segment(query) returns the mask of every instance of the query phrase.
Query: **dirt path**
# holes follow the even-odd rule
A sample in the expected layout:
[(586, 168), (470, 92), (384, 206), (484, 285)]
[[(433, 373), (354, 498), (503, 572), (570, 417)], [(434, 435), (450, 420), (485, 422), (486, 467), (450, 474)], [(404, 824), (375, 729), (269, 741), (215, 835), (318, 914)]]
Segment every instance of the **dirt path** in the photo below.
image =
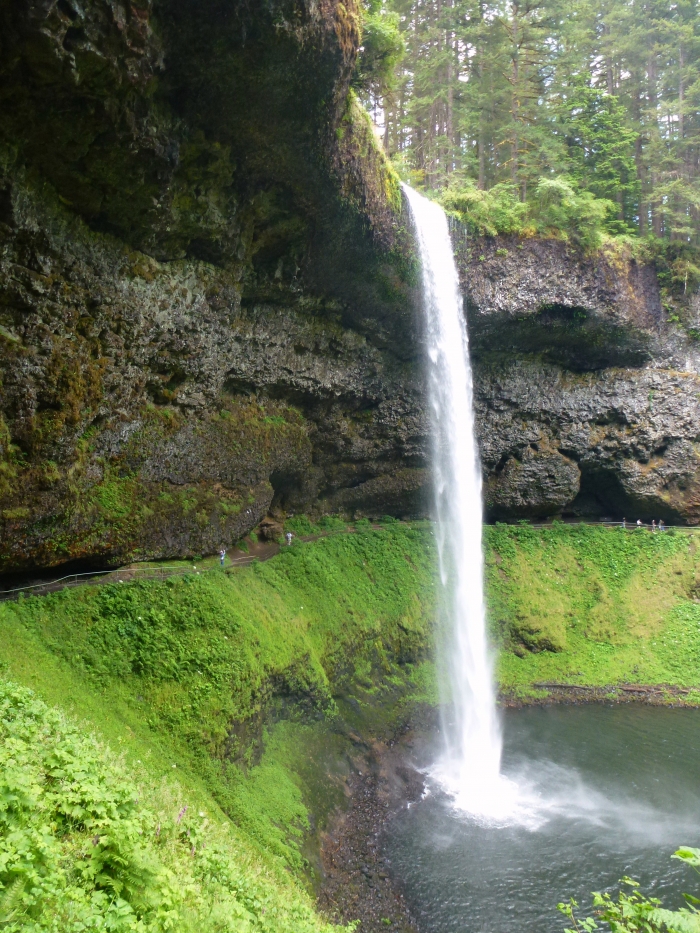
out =
[[(158, 581), (188, 574), (202, 574), (221, 569), (218, 557), (208, 557), (202, 560), (175, 564), (143, 564), (133, 563), (114, 570), (74, 573), (51, 579), (45, 579), (39, 576), (24, 584), (0, 591), (0, 601), (14, 600), (22, 596), (41, 596), (78, 586), (133, 582), (149, 580)], [(255, 561), (264, 562), (277, 555), (283, 546), (276, 542), (257, 542), (249, 542), (246, 550), (236, 547), (230, 549), (225, 557), (224, 571), (228, 573)], [(294, 538), (298, 542), (310, 542), (337, 534), (355, 534), (354, 527), (343, 530), (324, 532), (313, 535)]]
[[(69, 573), (57, 578), (47, 579), (39, 570), (33, 578), (17, 575), (17, 580), (23, 579), (28, 581), (0, 591), (0, 601), (14, 600), (22, 595), (29, 596), (46, 595), (68, 588), (84, 585), (98, 585), (103, 583), (134, 582), (138, 580), (160, 580), (192, 573), (200, 574), (219, 569), (219, 558), (210, 556), (199, 561), (188, 562), (182, 561), (176, 565), (160, 564), (143, 564), (133, 563), (114, 570)], [(248, 542), (247, 550), (235, 546), (227, 552), (224, 569), (228, 572), (256, 561), (266, 561), (278, 554), (281, 547), (278, 542)], [(323, 532), (314, 535), (294, 538), (298, 542), (310, 542), (333, 535), (355, 533), (355, 528), (349, 527), (343, 530)], [(607, 527), (620, 526), (619, 522), (575, 522), (566, 520), (572, 524), (600, 525)], [(680, 526), (675, 530), (693, 534), (700, 529)], [(548, 523), (531, 523), (530, 527), (541, 528), (547, 527)], [(639, 531), (636, 527), (628, 526), (628, 533)], [(373, 524), (372, 529), (382, 528), (380, 524)], [(651, 534), (649, 527), (644, 525), (644, 530)]]

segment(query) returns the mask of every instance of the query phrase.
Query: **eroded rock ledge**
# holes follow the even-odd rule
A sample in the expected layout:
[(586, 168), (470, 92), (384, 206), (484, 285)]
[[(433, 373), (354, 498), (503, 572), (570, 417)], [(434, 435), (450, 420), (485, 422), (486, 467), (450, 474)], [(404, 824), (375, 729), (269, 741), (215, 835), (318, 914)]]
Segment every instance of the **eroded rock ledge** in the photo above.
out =
[(471, 241), (458, 233), (456, 241), (475, 369), (475, 396), (489, 515), (496, 519), (535, 518), (560, 515), (591, 517), (610, 516), (696, 523), (700, 520), (700, 346), (693, 338), (700, 307), (697, 294), (687, 304), (682, 321), (663, 308), (654, 266), (638, 262), (625, 250), (586, 257), (561, 242), (508, 239)]
[(348, 91), (359, 40), (359, 10), (355, 2), (228, 4), (174, 0), (134, 2), (25, 0), (1, 5), (0, 148), (0, 566), (7, 571), (79, 559), (109, 563), (131, 558), (196, 555), (229, 544), (253, 528), (271, 510), (354, 510), (411, 515), (423, 510), (424, 439), (413, 293), (416, 267), (397, 180), (375, 144), (371, 127)]
[[(427, 513), (429, 428), (423, 386), (417, 264), (400, 189), (348, 87), (360, 39), (357, 2), (280, 0), (261, 5), (187, 0), (0, 0), (0, 570), (14, 571), (78, 560), (109, 564), (135, 558), (193, 556), (229, 544), (255, 527), (269, 512), (299, 511), (408, 516)], [(489, 517), (506, 520), (557, 515), (653, 517), (692, 523), (699, 521), (698, 298), (689, 299), (680, 323), (662, 305), (654, 267), (621, 252), (585, 257), (557, 241), (471, 240), (455, 230), (474, 357), (476, 402)]]

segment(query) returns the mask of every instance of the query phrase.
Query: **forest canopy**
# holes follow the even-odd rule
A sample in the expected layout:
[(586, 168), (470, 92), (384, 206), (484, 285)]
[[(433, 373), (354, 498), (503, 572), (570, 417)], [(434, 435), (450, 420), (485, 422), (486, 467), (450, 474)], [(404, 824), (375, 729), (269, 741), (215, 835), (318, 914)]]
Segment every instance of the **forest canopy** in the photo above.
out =
[(695, 0), (368, 0), (356, 88), (383, 133), (384, 146), (402, 176), (415, 186), (441, 196), (445, 207), (463, 215), (478, 233), (542, 233), (558, 229), (591, 246), (599, 230), (700, 246), (700, 6)]

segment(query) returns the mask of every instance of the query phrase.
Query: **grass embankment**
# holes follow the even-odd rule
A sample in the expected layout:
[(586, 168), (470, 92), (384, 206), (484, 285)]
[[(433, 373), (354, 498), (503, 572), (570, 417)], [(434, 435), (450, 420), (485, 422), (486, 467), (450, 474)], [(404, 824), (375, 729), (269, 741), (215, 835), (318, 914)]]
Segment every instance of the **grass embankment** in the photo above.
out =
[(492, 633), (500, 649), (496, 672), (501, 691), (524, 699), (546, 696), (546, 691), (536, 689), (533, 684), (545, 682), (599, 686), (626, 684), (667, 685), (688, 689), (687, 701), (700, 703), (700, 535), (613, 529), (580, 525), (555, 524), (544, 528), (497, 525), (486, 529), (487, 553), (487, 595)]
[(325, 929), (305, 889), (303, 841), (311, 825), (341, 801), (353, 728), (380, 731), (398, 720), (411, 703), (430, 696), (430, 665), (422, 659), (431, 640), (433, 580), (430, 529), (394, 525), (286, 548), (274, 560), (226, 574), (220, 571), (153, 582), (82, 588), (0, 606), (0, 668), (3, 680), (20, 686), (2, 687), (0, 831), (0, 921), (9, 930), (93, 930), (307, 931)]
[[(434, 670), (429, 661), (434, 592), (434, 546), (430, 527), (392, 524), (374, 532), (359, 522), (356, 531), (284, 549), (272, 560), (227, 574), (217, 570), (154, 582), (92, 586), (0, 605), (0, 925), (9, 931), (233, 931), (316, 933), (326, 929), (307, 891), (312, 847), (304, 847), (330, 810), (341, 801), (357, 731), (366, 737), (390, 729), (418, 701), (434, 703)], [(534, 685), (546, 681), (582, 685), (667, 684), (688, 689), (687, 700), (700, 702), (700, 537), (556, 525), (544, 529), (500, 525), (486, 529), (487, 589), (491, 630), (499, 645), (498, 676), (502, 691), (526, 701), (548, 695)], [(297, 519), (297, 534), (317, 531)]]

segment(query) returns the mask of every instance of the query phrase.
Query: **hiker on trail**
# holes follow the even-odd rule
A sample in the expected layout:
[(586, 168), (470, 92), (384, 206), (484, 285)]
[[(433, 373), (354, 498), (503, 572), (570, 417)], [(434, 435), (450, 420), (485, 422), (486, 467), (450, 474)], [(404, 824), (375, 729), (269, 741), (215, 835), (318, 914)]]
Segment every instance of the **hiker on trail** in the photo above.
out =
[(226, 550), (222, 548), (220, 551), (220, 566), (223, 567), (225, 562)]
[(652, 532), (656, 534), (657, 528), (655, 520), (652, 520)]
[(291, 532), (287, 532), (285, 536), (286, 540), (287, 546), (291, 546), (293, 535)]
[(658, 525), (659, 531), (663, 532), (667, 529), (665, 529), (665, 525), (663, 519), (660, 519)]
[(621, 526), (624, 531), (626, 528), (626, 519), (624, 516), (622, 519)]
[(639, 519), (638, 519), (636, 524), (638, 529), (642, 529), (643, 525), (642, 521)]

